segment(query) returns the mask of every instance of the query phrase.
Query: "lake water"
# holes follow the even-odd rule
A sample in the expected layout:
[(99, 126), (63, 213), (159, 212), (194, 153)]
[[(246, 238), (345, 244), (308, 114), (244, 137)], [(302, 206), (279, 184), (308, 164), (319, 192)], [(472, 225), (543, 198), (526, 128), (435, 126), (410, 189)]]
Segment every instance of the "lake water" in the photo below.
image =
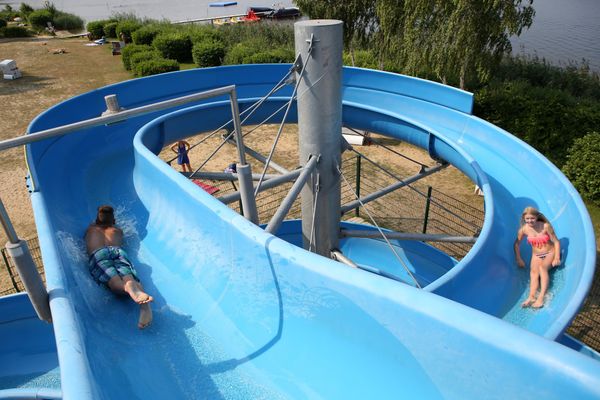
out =
[(555, 64), (566, 65), (570, 60), (580, 63), (582, 59), (586, 59), (594, 71), (600, 72), (600, 0), (535, 0), (534, 5), (536, 15), (532, 27), (518, 38), (512, 40), (514, 54), (534, 54)]
[[(514, 53), (536, 55), (555, 64), (564, 65), (571, 61), (580, 63), (583, 58), (588, 61), (593, 70), (600, 71), (600, 0), (535, 0), (536, 15), (533, 25), (519, 37), (512, 40)], [(273, 0), (255, 1), (241, 0), (236, 6), (220, 7), (209, 7), (210, 0), (51, 0), (58, 9), (78, 15), (87, 21), (106, 18), (117, 13), (134, 13), (141, 17), (177, 21), (244, 13), (249, 6), (272, 6)], [(36, 9), (43, 6), (43, 0), (25, 1)], [(284, 6), (293, 6), (293, 0), (285, 0), (276, 3)], [(6, 2), (16, 8), (20, 6), (20, 1), (10, 0)]]

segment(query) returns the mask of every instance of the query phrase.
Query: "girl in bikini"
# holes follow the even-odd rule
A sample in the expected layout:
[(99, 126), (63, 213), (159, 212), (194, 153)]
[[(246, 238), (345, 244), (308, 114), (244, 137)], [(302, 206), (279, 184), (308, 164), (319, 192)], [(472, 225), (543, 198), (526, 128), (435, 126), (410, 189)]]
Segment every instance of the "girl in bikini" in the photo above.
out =
[[(542, 213), (532, 207), (527, 207), (523, 212), (521, 218), (521, 226), (517, 233), (517, 238), (514, 244), (514, 249), (518, 266), (524, 269), (525, 263), (521, 257), (519, 245), (524, 236), (527, 236), (527, 241), (532, 247), (532, 256), (530, 264), (530, 290), (528, 298), (522, 303), (522, 307), (528, 307), (541, 308), (544, 304), (544, 297), (548, 288), (549, 278), (549, 270), (553, 267), (560, 265), (560, 243), (556, 236), (552, 226)], [(538, 287), (540, 291), (536, 299)]]

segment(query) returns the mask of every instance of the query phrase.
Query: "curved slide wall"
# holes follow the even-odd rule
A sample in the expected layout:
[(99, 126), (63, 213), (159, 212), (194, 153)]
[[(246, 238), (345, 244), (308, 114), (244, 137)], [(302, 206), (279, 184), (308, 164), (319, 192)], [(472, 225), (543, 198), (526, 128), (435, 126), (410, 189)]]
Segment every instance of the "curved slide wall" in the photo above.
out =
[[(157, 113), (27, 146), (34, 187), (32, 199), (46, 269), (65, 398), (385, 398), (389, 397), (474, 398), (496, 396), (520, 398), (531, 397), (599, 396), (600, 368), (597, 363), (495, 317), (503, 318), (552, 340), (562, 332), (582, 302), (593, 276), (594, 240), (589, 218), (576, 192), (561, 174), (533, 149), (495, 127), (469, 115), (472, 100), (470, 94), (425, 81), (373, 71), (346, 68), (344, 78), (344, 124), (390, 135), (426, 148), (460, 168), (485, 190), (486, 219), (480, 238), (466, 259), (423, 291), (316, 256), (263, 232), (188, 181), (154, 155), (163, 145), (193, 133), (217, 127), (231, 115), (226, 99), (215, 99), (161, 116)], [(121, 106), (128, 108), (235, 83), (242, 108), (267, 92), (290, 67), (283, 65), (260, 65), (187, 71), (130, 81), (100, 89), (59, 104), (33, 121), (30, 132), (98, 116), (105, 108), (103, 96), (116, 93)], [(153, 326), (142, 333), (135, 328), (136, 308), (94, 284), (88, 276), (82, 234), (102, 202), (116, 206), (118, 224), (124, 228), (127, 248), (147, 288), (155, 297)], [(513, 265), (512, 242), (521, 209), (534, 204), (552, 220), (564, 246), (564, 266), (554, 273), (550, 306), (535, 312), (518, 310), (519, 300), (526, 288), (526, 276)], [(284, 102), (291, 92), (288, 87), (272, 100), (248, 123), (255, 123)]]

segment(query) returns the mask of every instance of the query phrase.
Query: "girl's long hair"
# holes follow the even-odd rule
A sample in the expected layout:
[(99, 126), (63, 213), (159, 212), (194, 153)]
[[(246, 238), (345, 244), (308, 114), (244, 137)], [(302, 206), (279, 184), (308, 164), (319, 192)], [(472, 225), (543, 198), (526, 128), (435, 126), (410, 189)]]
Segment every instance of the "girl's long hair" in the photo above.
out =
[(548, 219), (543, 215), (540, 211), (533, 207), (526, 207), (523, 212), (520, 219), (521, 225), (525, 225), (525, 221), (524, 217), (528, 214), (536, 216), (537, 220), (545, 223), (549, 223)]

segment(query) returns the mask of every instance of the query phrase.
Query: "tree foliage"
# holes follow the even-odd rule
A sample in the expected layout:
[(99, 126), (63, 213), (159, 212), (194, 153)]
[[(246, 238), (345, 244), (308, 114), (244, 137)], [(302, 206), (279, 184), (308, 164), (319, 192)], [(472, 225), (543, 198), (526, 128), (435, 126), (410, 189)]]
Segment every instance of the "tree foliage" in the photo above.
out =
[(484, 81), (490, 76), (491, 69), (500, 62), (502, 55), (511, 52), (510, 36), (519, 34), (532, 24), (534, 13), (533, 0), (359, 0), (339, 2), (327, 0), (297, 0), (296, 5), (313, 18), (334, 18), (344, 21), (344, 37), (346, 48), (352, 49), (352, 43), (363, 43), (364, 39), (374, 37), (380, 60), (386, 59), (397, 65), (401, 65), (404, 72), (415, 75), (431, 72), (443, 82), (453, 79), (459, 81), (462, 88), (466, 87), (468, 77), (474, 77)]
[(370, 34), (374, 32), (376, 21), (375, 8), (376, 0), (354, 0), (331, 2), (333, 1), (296, 0), (295, 2), (304, 14), (308, 14), (311, 18), (334, 19), (343, 21), (343, 34), (345, 47), (350, 50), (352, 58), (353, 56), (353, 43), (364, 44)]
[(600, 205), (600, 133), (596, 132), (592, 132), (581, 138), (575, 140), (568, 153), (567, 157), (567, 161), (563, 167), (563, 171), (577, 189), (584, 199), (592, 202), (597, 205)]
[(379, 34), (385, 50), (396, 51), (392, 56), (399, 57), (407, 73), (416, 73), (422, 70), (432, 70), (443, 83), (452, 77), (458, 78), (463, 89), (470, 74), (483, 81), (489, 78), (491, 69), (500, 62), (502, 55), (511, 52), (510, 36), (518, 35), (532, 24), (534, 13), (531, 0), (457, 0), (453, 1), (441, 0), (377, 0), (377, 13), (381, 20)]

